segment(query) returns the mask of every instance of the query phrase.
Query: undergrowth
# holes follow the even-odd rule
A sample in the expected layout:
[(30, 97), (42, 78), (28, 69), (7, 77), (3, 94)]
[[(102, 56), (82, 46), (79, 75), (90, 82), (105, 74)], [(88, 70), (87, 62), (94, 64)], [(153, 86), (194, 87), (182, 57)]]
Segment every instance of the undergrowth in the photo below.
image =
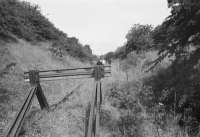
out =
[(165, 109), (162, 103), (155, 101), (154, 94), (151, 86), (145, 85), (145, 80), (155, 74), (161, 69), (167, 68), (170, 64), (169, 60), (166, 60), (159, 65), (152, 71), (145, 71), (149, 65), (148, 64), (156, 58), (156, 52), (152, 52), (142, 53), (143, 54), (132, 53), (125, 59), (116, 61), (112, 64), (115, 68), (112, 72), (112, 79), (109, 84), (106, 91), (105, 98), (106, 102), (103, 107), (101, 116), (102, 120), (102, 128), (107, 128), (110, 136), (115, 137), (187, 137), (189, 136), (186, 130), (179, 126), (178, 122), (181, 116), (177, 115), (174, 115), (174, 112), (168, 113)]

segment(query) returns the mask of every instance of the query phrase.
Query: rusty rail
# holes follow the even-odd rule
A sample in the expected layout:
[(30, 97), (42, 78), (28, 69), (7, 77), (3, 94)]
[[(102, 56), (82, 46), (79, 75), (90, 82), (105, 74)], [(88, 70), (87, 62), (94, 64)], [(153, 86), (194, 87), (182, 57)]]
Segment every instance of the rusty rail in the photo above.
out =
[(95, 87), (94, 87), (95, 89), (93, 93), (91, 102), (89, 104), (87, 109), (90, 111), (86, 112), (86, 116), (85, 131), (85, 137), (99, 137), (100, 135), (99, 127), (100, 125), (100, 113), (102, 101), (102, 86), (101, 81), (96, 81), (95, 83)]
[(37, 90), (37, 87), (35, 86), (33, 87), (32, 87), (26, 99), (21, 107), (20, 111), (19, 111), (11, 125), (6, 134), (6, 137), (18, 137), (18, 135), (22, 126), (23, 123), (26, 115), (30, 108), (31, 104), (33, 100), (34, 95)]
[[(93, 74), (92, 72), (87, 73), (89, 72), (80, 72), (78, 73), (73, 73), (75, 74), (71, 73), (67, 73), (55, 74), (43, 74), (39, 75), (40, 79), (47, 78), (61, 77), (76, 76), (89, 76)], [(109, 74), (112, 72), (108, 71), (105, 71), (104, 74)], [(26, 79), (29, 79), (29, 77), (27, 76), (23, 77)]]
[[(61, 72), (75, 70), (91, 70), (95, 68), (93, 67), (78, 67), (80, 68), (75, 68), (61, 69), (55, 69), (49, 70), (45, 70), (37, 71), (40, 73), (55, 72), (60, 73)], [(111, 68), (110, 64), (109, 66), (104, 66), (104, 68)], [(24, 74), (28, 74), (30, 72), (28, 71), (29, 72), (24, 72)]]

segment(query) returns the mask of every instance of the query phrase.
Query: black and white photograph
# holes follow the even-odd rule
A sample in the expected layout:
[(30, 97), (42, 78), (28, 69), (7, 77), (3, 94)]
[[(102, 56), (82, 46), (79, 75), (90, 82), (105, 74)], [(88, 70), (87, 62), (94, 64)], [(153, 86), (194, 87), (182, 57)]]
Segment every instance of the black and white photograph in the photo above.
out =
[(0, 0), (0, 137), (200, 137), (200, 0)]

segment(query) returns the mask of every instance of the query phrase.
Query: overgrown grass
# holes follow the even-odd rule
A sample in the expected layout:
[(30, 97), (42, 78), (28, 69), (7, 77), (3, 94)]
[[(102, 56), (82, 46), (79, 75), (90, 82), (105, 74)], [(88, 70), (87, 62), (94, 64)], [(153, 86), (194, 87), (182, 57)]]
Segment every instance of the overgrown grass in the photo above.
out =
[(108, 130), (109, 136), (122, 137), (188, 137), (187, 131), (181, 128), (178, 124), (179, 116), (174, 116), (173, 113), (168, 113), (164, 108), (159, 102), (156, 103), (153, 97), (153, 93), (152, 89), (144, 84), (144, 80), (152, 75), (156, 73), (162, 68), (166, 68), (170, 63), (168, 59), (167, 59), (156, 67), (153, 71), (146, 71), (150, 62), (156, 59), (157, 56), (156, 53), (151, 51), (143, 54), (137, 54), (133, 53), (129, 55), (126, 59), (122, 60), (118, 60), (113, 63), (112, 78), (107, 86), (105, 97), (105, 103), (103, 107), (102, 118), (105, 121), (102, 124), (103, 128), (107, 128)]
[(37, 5), (32, 4), (28, 2), (16, 0), (1, 0), (0, 3), (0, 40), (9, 41), (17, 41), (19, 37), (19, 39), (23, 39), (27, 41), (32, 42), (50, 41), (53, 43), (54, 51), (55, 52), (62, 50), (62, 54), (66, 53), (67, 54), (80, 59), (84, 60), (90, 60), (95, 56), (93, 56), (90, 48), (89, 45), (85, 45), (85, 46), (80, 43), (79, 42), (77, 38), (73, 37), (68, 37), (66, 33), (63, 32), (54, 26), (46, 17), (41, 14), (39, 6)]
[[(101, 114), (101, 123), (102, 127), (101, 132), (101, 137), (105, 136), (114, 137), (177, 137), (178, 135), (181, 137), (187, 137), (187, 135), (177, 124), (178, 117), (174, 117), (173, 115), (167, 115), (162, 107), (158, 105), (151, 108), (151, 109), (146, 105), (151, 105), (151, 95), (151, 88), (147, 87), (143, 85), (143, 79), (153, 74), (152, 72), (146, 72), (142, 69), (145, 63), (154, 59), (156, 54), (151, 52), (144, 55), (131, 55), (132, 60), (125, 61), (114, 61), (112, 65), (112, 77), (103, 79), (103, 85), (104, 101)], [(33, 104), (32, 111), (29, 116), (28, 116), (23, 129), (22, 136), (38, 137), (45, 136), (63, 137), (68, 136), (84, 136), (84, 131), (85, 109), (90, 98), (91, 92), (93, 92), (93, 84), (92, 80), (70, 80), (54, 82), (42, 82), (42, 87), (50, 105), (57, 106), (50, 113), (39, 111), (39, 106), (36, 99)], [(24, 99), (29, 85), (24, 83), (23, 78), (23, 72), (34, 68), (41, 69), (66, 68), (76, 66), (85, 66), (68, 55), (63, 58), (55, 58), (49, 50), (50, 45), (47, 43), (40, 43), (40, 46), (34, 46), (24, 41), (20, 41), (20, 43), (8, 44), (4, 46), (1, 46), (1, 56), (0, 60), (4, 65), (0, 67), (1, 71), (3, 74), (0, 81), (1, 91), (0, 96), (8, 95), (9, 98), (6, 103), (0, 102), (1, 106), (5, 106), (2, 110), (2, 116), (5, 112), (7, 117), (1, 117), (0, 122), (1, 134), (6, 129), (18, 110), (21, 103)], [(124, 69), (121, 65), (128, 62), (130, 66)], [(9, 68), (7, 72), (3, 72), (4, 68)], [(165, 63), (161, 66), (164, 66), (168, 63)], [(128, 80), (126, 74), (128, 72)], [(70, 94), (72, 90), (74, 94)]]
[[(90, 66), (90, 64), (82, 63), (76, 59), (70, 56), (65, 56), (61, 58), (58, 58), (52, 55), (51, 51), (48, 49), (52, 46), (48, 43), (40, 43), (40, 46), (35, 46), (23, 40), (19, 40), (19, 43), (9, 43), (0, 46), (0, 63), (3, 63), (0, 67), (0, 109), (1, 107), (0, 116), (0, 136), (4, 136), (6, 130), (13, 119), (17, 111), (18, 111), (28, 92), (29, 87), (29, 83), (24, 83), (23, 73), (28, 70), (35, 69), (43, 70), (48, 69), (58, 69), (75, 67), (86, 66)], [(79, 134), (84, 133), (83, 129), (78, 128), (83, 123), (84, 115), (84, 109), (81, 107), (88, 102), (90, 96), (89, 92), (88, 87), (92, 87), (92, 80), (67, 79), (60, 81), (55, 81), (41, 82), (42, 87), (49, 103), (51, 105), (59, 104), (58, 107), (54, 108), (56, 110), (49, 113), (44, 112), (40, 111), (39, 105), (36, 99), (34, 100), (32, 109), (27, 118), (23, 131), (23, 135), (32, 136), (43, 136), (54, 135), (59, 137), (69, 135), (76, 135), (75, 131), (71, 133), (74, 130), (79, 130)], [(63, 100), (64, 97), (68, 96), (74, 89), (75, 91), (68, 98)], [(81, 83), (85, 83), (85, 86), (78, 87)], [(62, 104), (58, 102), (62, 101)]]

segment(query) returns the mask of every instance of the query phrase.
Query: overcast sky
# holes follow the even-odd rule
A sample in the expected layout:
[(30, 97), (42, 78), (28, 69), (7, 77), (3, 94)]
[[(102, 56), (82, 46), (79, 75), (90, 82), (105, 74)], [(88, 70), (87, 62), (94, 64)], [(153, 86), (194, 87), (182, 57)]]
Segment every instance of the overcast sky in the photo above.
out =
[(151, 24), (155, 26), (162, 23), (162, 22), (169, 14), (169, 10), (167, 7), (167, 0), (25, 0), (39, 5), (43, 14), (59, 28), (70, 36), (76, 36), (82, 44), (89, 44), (91, 47), (94, 53), (99, 55), (110, 51), (114, 51), (118, 47), (123, 45), (126, 41), (125, 36), (132, 25), (137, 23), (144, 24)]

